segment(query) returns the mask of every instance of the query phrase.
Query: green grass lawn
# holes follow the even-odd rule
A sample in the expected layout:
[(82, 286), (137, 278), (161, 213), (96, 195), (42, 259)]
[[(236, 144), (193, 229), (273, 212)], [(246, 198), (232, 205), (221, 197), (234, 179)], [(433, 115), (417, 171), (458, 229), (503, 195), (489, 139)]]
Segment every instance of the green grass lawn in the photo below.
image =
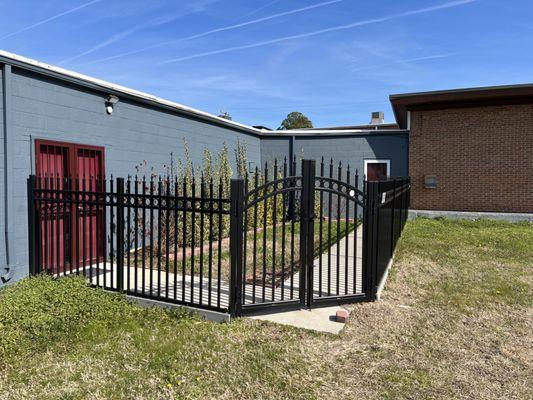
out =
[(408, 223), (399, 245), (391, 275), (380, 302), (346, 306), (352, 311), (350, 322), (339, 336), (320, 334), (243, 318), (228, 324), (209, 323), (184, 313), (139, 308), (126, 302), (118, 295), (88, 288), (82, 280), (75, 278), (52, 279), (47, 277), (26, 279), (0, 291), (0, 399), (101, 399), (128, 398), (165, 399), (183, 398), (252, 399), (432, 399), (467, 398), (471, 399), (530, 398), (533, 384), (533, 273), (533, 225), (482, 221), (476, 222), (419, 219)]

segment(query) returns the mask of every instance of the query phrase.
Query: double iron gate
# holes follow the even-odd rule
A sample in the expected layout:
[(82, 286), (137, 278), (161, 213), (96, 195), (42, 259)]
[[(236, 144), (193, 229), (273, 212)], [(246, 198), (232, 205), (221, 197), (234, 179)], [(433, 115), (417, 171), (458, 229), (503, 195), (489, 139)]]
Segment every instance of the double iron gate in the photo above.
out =
[(409, 201), (409, 178), (359, 182), (359, 174), (332, 162), (316, 164), (314, 160), (302, 160), (301, 165), (294, 159), (246, 174), (245, 179), (232, 179), (229, 189), (223, 182), (205, 178), (179, 181), (175, 178), (129, 178), (30, 176), (28, 182), (30, 273), (46, 272), (58, 276), (75, 274), (86, 276), (94, 286), (167, 302), (241, 315), (263, 311), (372, 300), (385, 273), (406, 220)]

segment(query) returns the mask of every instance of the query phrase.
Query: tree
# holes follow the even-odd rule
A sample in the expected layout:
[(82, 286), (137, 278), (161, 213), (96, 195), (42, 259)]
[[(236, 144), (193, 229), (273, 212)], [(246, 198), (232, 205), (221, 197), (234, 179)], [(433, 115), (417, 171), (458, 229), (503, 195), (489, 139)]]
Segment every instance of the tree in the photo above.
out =
[(296, 129), (309, 128), (313, 128), (312, 122), (303, 114), (299, 112), (291, 112), (282, 122), (278, 130)]
[(218, 116), (219, 117), (224, 119), (229, 120), (231, 121), (232, 119), (231, 115), (226, 111), (221, 111)]

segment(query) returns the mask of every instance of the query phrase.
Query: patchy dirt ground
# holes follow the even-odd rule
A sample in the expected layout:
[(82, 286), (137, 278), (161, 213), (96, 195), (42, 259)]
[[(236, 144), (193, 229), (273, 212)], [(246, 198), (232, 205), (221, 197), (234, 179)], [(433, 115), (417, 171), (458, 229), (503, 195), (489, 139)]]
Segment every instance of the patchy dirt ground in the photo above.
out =
[(318, 392), (320, 398), (417, 398), (525, 399), (533, 397), (533, 299), (532, 295), (533, 269), (533, 225), (484, 222), (459, 222), (427, 220), (422, 219), (408, 224), (398, 251), (391, 276), (381, 302), (351, 306), (352, 320), (338, 340), (313, 339), (308, 347), (313, 350), (310, 359), (316, 360), (309, 375), (321, 380), (321, 388)]
[(28, 279), (0, 292), (0, 399), (106, 399), (110, 398), (181, 399), (215, 398), (220, 399), (501, 399), (532, 399), (533, 380), (533, 225), (482, 221), (476, 222), (419, 219), (408, 223), (397, 252), (392, 272), (380, 302), (347, 306), (352, 312), (350, 322), (339, 336), (314, 333), (243, 318), (229, 325), (206, 322), (182, 313), (170, 314), (161, 310), (142, 310), (125, 302), (118, 296), (87, 288), (83, 281), (73, 279), (53, 280), (46, 278)]

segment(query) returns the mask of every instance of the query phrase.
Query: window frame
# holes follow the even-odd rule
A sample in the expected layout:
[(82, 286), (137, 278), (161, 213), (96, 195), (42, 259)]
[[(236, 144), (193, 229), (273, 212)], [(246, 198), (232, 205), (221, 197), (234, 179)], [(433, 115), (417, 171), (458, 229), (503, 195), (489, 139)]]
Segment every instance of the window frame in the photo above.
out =
[(390, 172), (391, 160), (389, 159), (364, 159), (364, 174), (366, 178), (368, 175), (367, 170), (368, 164), (381, 164), (385, 163), (387, 166), (387, 171), (386, 178), (388, 179), (390, 176)]

